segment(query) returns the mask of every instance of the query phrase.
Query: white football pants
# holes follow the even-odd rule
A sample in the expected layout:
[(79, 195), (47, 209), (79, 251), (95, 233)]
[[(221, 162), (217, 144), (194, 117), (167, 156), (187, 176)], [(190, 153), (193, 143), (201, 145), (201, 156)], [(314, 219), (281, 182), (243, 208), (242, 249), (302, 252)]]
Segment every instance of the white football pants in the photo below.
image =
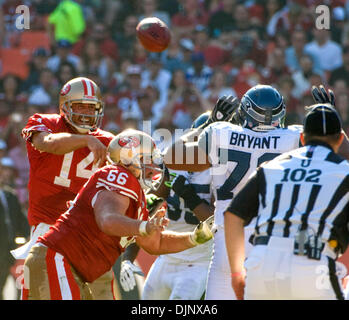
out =
[(198, 263), (192, 262), (185, 262), (179, 263), (160, 255), (153, 264), (147, 276), (143, 289), (142, 300), (199, 300), (202, 296), (205, 290), (208, 268), (209, 262), (202, 262)]
[(293, 255), (294, 239), (289, 238), (271, 237), (269, 241), (268, 245), (255, 245), (245, 261), (245, 266), (247, 273), (245, 291), (245, 299), (262, 300), (271, 300), (282, 299), (331, 300), (339, 298), (343, 295), (340, 281), (337, 276), (341, 273), (340, 264), (329, 258), (322, 252), (321, 260), (310, 259), (306, 256)]
[[(210, 264), (208, 275), (207, 285), (206, 290), (206, 300), (236, 300), (235, 294), (232, 288), (231, 283), (231, 274), (229, 262), (226, 249), (225, 241), (224, 228), (219, 225), (217, 231), (214, 236), (214, 244), (213, 255)], [(245, 228), (245, 251), (246, 255), (252, 248), (252, 246), (248, 241), (250, 236), (254, 229), (252, 228)]]

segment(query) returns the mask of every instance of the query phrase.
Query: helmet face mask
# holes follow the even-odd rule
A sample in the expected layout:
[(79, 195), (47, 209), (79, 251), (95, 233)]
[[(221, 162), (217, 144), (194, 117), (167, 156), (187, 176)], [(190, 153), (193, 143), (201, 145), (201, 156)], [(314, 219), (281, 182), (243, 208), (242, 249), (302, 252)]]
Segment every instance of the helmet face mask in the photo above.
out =
[[(156, 148), (151, 154), (144, 154), (137, 159), (135, 159), (131, 165), (132, 166), (140, 171), (138, 179), (141, 185), (142, 189), (147, 190), (151, 190), (156, 191), (160, 186), (162, 182), (163, 178), (163, 170), (161, 169), (163, 162), (162, 156)], [(151, 175), (148, 174), (150, 171)]]
[(283, 98), (277, 90), (270, 86), (264, 85), (257, 85), (246, 92), (244, 96), (242, 97), (239, 109), (240, 124), (244, 127), (257, 131), (265, 131), (284, 127), (284, 123), (286, 110)]
[[(104, 114), (104, 106), (101, 100), (101, 95), (98, 87), (91, 79), (81, 77), (79, 78), (75, 78), (67, 82), (63, 87), (60, 93), (59, 103), (60, 107), (60, 113), (75, 130), (83, 134), (95, 130), (100, 127)], [(90, 111), (87, 107), (83, 108), (84, 104), (91, 106), (94, 105), (94, 111)]]
[(163, 159), (152, 138), (145, 133), (137, 130), (127, 129), (116, 136), (110, 143), (108, 147), (108, 162), (116, 164), (121, 164), (131, 171), (138, 180), (141, 186), (145, 191), (152, 190), (157, 190), (161, 183), (163, 178), (163, 171), (162, 167)]
[[(78, 132), (83, 133), (94, 130), (100, 127), (104, 114), (102, 109), (101, 104), (95, 103), (86, 103), (79, 101), (69, 101), (61, 107), (64, 111), (64, 115), (69, 124), (73, 126)], [(94, 105), (94, 112), (77, 112), (75, 108), (75, 104), (85, 104), (88, 106)]]

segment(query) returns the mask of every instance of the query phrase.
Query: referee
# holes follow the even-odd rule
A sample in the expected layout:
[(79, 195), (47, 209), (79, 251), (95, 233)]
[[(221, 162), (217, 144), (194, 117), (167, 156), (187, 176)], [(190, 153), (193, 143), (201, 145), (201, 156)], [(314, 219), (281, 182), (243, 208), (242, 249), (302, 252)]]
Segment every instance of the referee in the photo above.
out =
[[(232, 285), (238, 299), (343, 299), (342, 287), (337, 276), (340, 265), (335, 259), (347, 249), (349, 238), (349, 162), (339, 156), (337, 152), (343, 140), (343, 136), (340, 117), (331, 104), (317, 104), (312, 106), (304, 121), (304, 131), (301, 135), (301, 141), (304, 147), (283, 154), (271, 161), (265, 163), (254, 172), (245, 186), (235, 197), (225, 212), (225, 238), (232, 275)], [(253, 248), (244, 263), (244, 228), (254, 217)]]

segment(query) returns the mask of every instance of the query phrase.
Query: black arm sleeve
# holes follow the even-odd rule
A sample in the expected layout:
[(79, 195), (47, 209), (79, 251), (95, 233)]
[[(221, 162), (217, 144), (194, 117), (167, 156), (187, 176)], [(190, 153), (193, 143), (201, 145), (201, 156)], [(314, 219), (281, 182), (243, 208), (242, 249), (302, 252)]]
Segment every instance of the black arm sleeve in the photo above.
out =
[(244, 187), (238, 192), (229, 205), (224, 213), (228, 212), (234, 214), (239, 217), (245, 221), (245, 226), (249, 224), (252, 219), (258, 215), (259, 201), (259, 181), (258, 181), (261, 177), (261, 173), (262, 169), (259, 167), (249, 179)]

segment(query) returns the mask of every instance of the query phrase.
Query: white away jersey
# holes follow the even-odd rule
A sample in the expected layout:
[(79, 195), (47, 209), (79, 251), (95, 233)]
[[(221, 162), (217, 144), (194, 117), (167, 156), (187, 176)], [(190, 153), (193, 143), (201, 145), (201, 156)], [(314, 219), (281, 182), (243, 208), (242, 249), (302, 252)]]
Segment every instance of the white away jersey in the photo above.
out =
[(204, 149), (210, 160), (212, 165), (210, 171), (212, 178), (212, 186), (215, 199), (215, 224), (219, 226), (224, 226), (224, 220), (223, 213), (236, 193), (240, 190), (254, 170), (262, 163), (266, 161), (271, 160), (282, 153), (299, 147), (299, 140), (302, 126), (294, 125), (287, 128), (271, 130), (266, 132), (259, 132), (238, 126), (228, 122), (215, 122), (209, 126), (200, 134), (198, 143), (200, 148)]
[[(169, 196), (166, 200), (168, 205), (167, 216), (170, 221), (167, 229), (178, 232), (186, 232), (193, 231), (199, 221), (194, 214), (189, 209), (185, 207), (184, 200), (176, 195), (172, 189)], [(199, 197), (205, 200), (209, 203), (211, 203), (211, 177), (209, 174), (208, 170), (201, 172), (189, 173), (185, 171), (168, 170), (171, 172), (185, 176), (194, 187)], [(212, 250), (212, 240), (204, 244), (178, 253), (171, 254), (167, 254), (166, 257), (174, 259), (189, 261), (210, 261)]]

